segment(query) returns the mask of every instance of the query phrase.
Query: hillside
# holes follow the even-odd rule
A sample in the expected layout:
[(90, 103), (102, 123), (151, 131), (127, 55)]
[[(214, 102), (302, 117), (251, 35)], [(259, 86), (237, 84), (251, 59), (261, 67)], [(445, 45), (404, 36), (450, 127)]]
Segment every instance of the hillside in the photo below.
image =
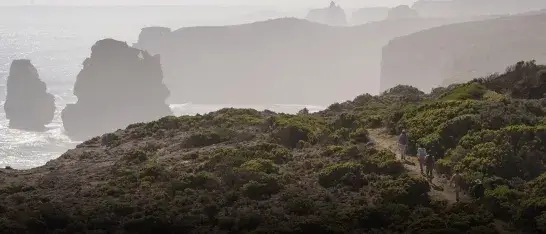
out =
[[(409, 86), (397, 86), (379, 96), (361, 95), (351, 101), (333, 104), (326, 110), (311, 114), (303, 110), (297, 115), (279, 114), (268, 111), (259, 112), (251, 109), (224, 109), (204, 115), (161, 118), (154, 122), (133, 124), (124, 129), (88, 140), (42, 167), (21, 171), (0, 168), (0, 211), (5, 215), (0, 218), (2, 233), (319, 233), (507, 233), (513, 232), (538, 233), (546, 231), (546, 148), (546, 99), (536, 99), (538, 93), (546, 94), (546, 67), (522, 62), (511, 67), (506, 74), (439, 89), (427, 95)], [(466, 190), (476, 178), (482, 179), (487, 189), (482, 199), (471, 198), (458, 204), (450, 200), (452, 190), (439, 179), (430, 184), (412, 169), (411, 162), (400, 162), (389, 149), (394, 134), (404, 127), (410, 137), (410, 152), (414, 152), (416, 143), (423, 144), (433, 154), (443, 158), (437, 164), (437, 177), (448, 176), (454, 168), (463, 171)]]
[(247, 24), (230, 26), (182, 28), (158, 39), (156, 43), (161, 49), (149, 42), (144, 46), (161, 54), (161, 59), (166, 83), (171, 91), (170, 103), (182, 103), (186, 102), (224, 104), (308, 104), (325, 105), (340, 100), (347, 100), (363, 92), (377, 93), (379, 88), (379, 70), (381, 58), (381, 48), (392, 38), (453, 22), (461, 22), (453, 19), (420, 19), (381, 21), (353, 27), (334, 27), (293, 18), (285, 18)]
[(546, 33), (539, 29), (546, 27), (546, 14), (535, 14), (504, 17), (487, 20), (446, 25), (400, 37), (389, 42), (383, 49), (381, 67), (381, 91), (398, 84), (412, 85), (424, 91), (439, 86), (468, 81), (472, 78), (486, 76), (495, 72), (501, 71), (507, 66), (524, 58), (534, 59), (540, 63), (546, 62), (546, 49), (542, 46), (546, 38)]

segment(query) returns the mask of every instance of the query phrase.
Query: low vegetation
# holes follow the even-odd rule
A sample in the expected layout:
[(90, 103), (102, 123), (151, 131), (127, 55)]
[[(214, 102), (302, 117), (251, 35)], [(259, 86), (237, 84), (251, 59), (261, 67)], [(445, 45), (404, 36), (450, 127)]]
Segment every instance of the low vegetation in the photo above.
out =
[[(361, 95), (350, 101), (334, 104), (323, 111), (311, 114), (305, 111), (292, 115), (246, 109), (224, 109), (204, 115), (175, 117), (169, 116), (150, 123), (136, 123), (122, 130), (88, 140), (42, 167), (24, 171), (0, 169), (0, 188), (0, 228), (10, 233), (319, 233), (499, 233), (498, 221), (508, 223), (503, 232), (546, 233), (546, 100), (541, 96), (546, 92), (544, 68), (531, 61), (519, 63), (507, 69), (506, 73), (434, 90), (429, 95), (409, 86), (397, 86), (377, 96)], [(410, 136), (410, 153), (415, 153), (416, 145), (421, 144), (438, 157), (437, 172), (449, 176), (457, 169), (464, 173), (464, 190), (469, 190), (479, 178), (486, 187), (485, 196), (452, 205), (428, 195), (433, 188), (423, 177), (410, 175), (391, 151), (377, 148), (371, 141), (367, 128), (384, 128), (393, 135), (405, 128)]]

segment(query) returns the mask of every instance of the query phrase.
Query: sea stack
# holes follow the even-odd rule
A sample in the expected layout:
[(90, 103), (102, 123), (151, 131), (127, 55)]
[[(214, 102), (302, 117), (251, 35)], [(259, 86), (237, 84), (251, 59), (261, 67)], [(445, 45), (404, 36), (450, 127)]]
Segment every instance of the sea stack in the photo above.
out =
[(7, 79), (7, 91), (6, 100), (4, 106), (6, 117), (9, 121), (9, 128), (16, 129), (40, 132), (46, 130), (45, 125), (50, 123), (53, 119), (55, 111), (55, 99), (53, 95), (47, 92), (46, 84), (40, 80), (37, 69), (31, 64), (30, 60), (24, 59), (13, 61), (10, 68), (10, 73)]
[(74, 95), (78, 97), (78, 102), (74, 104), (68, 104), (62, 112), (63, 125), (68, 136), (76, 140), (83, 140), (122, 128), (132, 123), (150, 121), (173, 114), (165, 101), (171, 93), (163, 83), (163, 73), (161, 67), (159, 55), (151, 56), (148, 52), (130, 47), (124, 42), (108, 39), (97, 41), (92, 48), (91, 56), (83, 62), (83, 68), (77, 77), (74, 87)]

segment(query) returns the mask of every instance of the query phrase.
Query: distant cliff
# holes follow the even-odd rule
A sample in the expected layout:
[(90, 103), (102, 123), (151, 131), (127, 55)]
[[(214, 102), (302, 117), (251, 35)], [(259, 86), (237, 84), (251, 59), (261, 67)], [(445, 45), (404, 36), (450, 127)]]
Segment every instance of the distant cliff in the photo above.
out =
[(411, 7), (416, 10), (417, 10), (420, 15), (424, 17), (457, 17), (466, 16), (485, 15), (514, 14), (538, 10), (546, 8), (546, 1), (542, 0), (453, 0), (449, 1), (443, 0), (419, 0)]
[(168, 37), (171, 32), (171, 28), (161, 27), (148, 27), (142, 29), (139, 35), (138, 42), (133, 45), (133, 47), (138, 48), (146, 48), (147, 52), (153, 55), (158, 54), (161, 49), (161, 45), (164, 43), (164, 39)]
[(542, 29), (546, 28), (546, 13), (537, 15), (525, 15), (505, 17), (481, 21), (447, 25), (419, 32), (392, 40), (388, 45), (383, 48), (383, 55), (381, 69), (381, 91), (385, 90), (399, 84), (409, 84), (424, 90), (449, 83), (467, 81), (475, 77), (486, 76), (492, 73), (503, 70), (507, 66), (521, 60), (530, 59), (535, 59), (540, 63), (546, 62), (546, 48), (544, 44), (546, 40), (546, 32)]
[(348, 99), (363, 92), (378, 93), (379, 87), (381, 49), (390, 39), (422, 30), (459, 21), (455, 19), (410, 19), (381, 21), (353, 27), (333, 27), (293, 18), (285, 18), (241, 25), (210, 27), (190, 27), (173, 31), (167, 38), (155, 41), (160, 47), (161, 60), (166, 84), (171, 92), (170, 103), (181, 103), (185, 102), (227, 104), (284, 104), (288, 103), (325, 104)]
[(369, 8), (363, 8), (359, 9), (352, 13), (351, 20), (350, 19), (351, 24), (355, 25), (362, 24), (375, 21), (381, 21), (386, 19), (388, 14), (390, 10), (390, 8), (386, 7), (373, 7)]
[(397, 20), (418, 18), (419, 16), (418, 12), (415, 10), (406, 5), (400, 5), (398, 6), (393, 8), (389, 10), (387, 17), (387, 19), (392, 20)]
[(329, 7), (325, 8), (317, 9), (313, 9), (308, 12), (306, 19), (313, 22), (334, 26), (347, 26), (348, 23), (345, 11), (341, 7), (337, 5), (332, 1)]

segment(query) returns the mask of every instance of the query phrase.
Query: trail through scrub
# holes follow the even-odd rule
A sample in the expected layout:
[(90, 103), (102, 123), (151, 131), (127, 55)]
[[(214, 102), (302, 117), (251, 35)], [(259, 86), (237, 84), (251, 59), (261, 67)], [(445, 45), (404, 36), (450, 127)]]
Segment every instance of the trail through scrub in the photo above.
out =
[[(449, 179), (444, 176), (440, 176), (434, 170), (433, 175), (433, 180), (428, 182), (431, 186), (431, 191), (429, 192), (429, 196), (435, 199), (446, 200), (451, 204), (456, 202), (456, 198), (455, 191), (453, 187), (449, 186)], [(368, 129), (369, 134), (372, 139), (376, 142), (377, 146), (391, 151), (396, 154), (398, 159), (401, 160), (398, 152), (397, 141), (397, 136), (390, 135), (386, 133), (385, 129)], [(415, 156), (409, 156), (409, 154), (403, 162), (405, 167), (408, 171), (410, 175), (415, 176), (425, 176), (421, 174), (421, 173), (417, 159)], [(470, 198), (461, 192), (460, 194), (460, 201), (468, 201)]]

